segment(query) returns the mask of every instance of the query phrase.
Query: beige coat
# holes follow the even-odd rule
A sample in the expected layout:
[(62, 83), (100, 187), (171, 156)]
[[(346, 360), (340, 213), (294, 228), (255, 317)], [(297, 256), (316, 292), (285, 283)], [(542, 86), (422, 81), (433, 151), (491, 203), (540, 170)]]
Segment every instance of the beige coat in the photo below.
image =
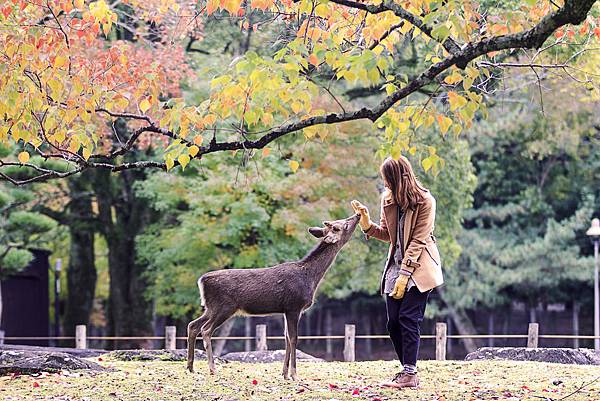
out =
[[(412, 277), (418, 289), (422, 292), (435, 288), (443, 283), (440, 255), (433, 234), (435, 217), (436, 201), (430, 193), (426, 192), (423, 200), (417, 206), (416, 210), (407, 210), (404, 221), (403, 234), (403, 253), (402, 268), (413, 272)], [(367, 240), (371, 237), (390, 243), (388, 258), (392, 257), (393, 245), (396, 240), (396, 227), (398, 219), (397, 206), (390, 192), (386, 191), (382, 197), (380, 219), (380, 225), (374, 223), (365, 233)]]

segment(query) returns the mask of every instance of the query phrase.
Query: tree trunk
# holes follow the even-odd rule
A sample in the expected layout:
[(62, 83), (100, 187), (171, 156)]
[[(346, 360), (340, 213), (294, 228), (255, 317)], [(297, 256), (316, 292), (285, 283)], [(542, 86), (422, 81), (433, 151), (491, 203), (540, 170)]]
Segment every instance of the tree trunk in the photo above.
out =
[[(149, 210), (146, 202), (136, 198), (133, 188), (134, 182), (144, 178), (144, 172), (124, 172), (117, 176), (112, 176), (108, 171), (97, 171), (98, 177), (96, 187), (100, 219), (102, 230), (107, 242), (109, 271), (110, 278), (108, 316), (109, 334), (116, 336), (145, 336), (152, 333), (152, 310), (151, 303), (145, 297), (147, 282), (144, 274), (146, 266), (139, 263), (136, 257), (135, 240), (137, 235), (141, 233), (148, 220)], [(149, 345), (144, 341), (133, 341), (126, 346), (143, 347)]]
[(68, 208), (68, 212), (61, 223), (68, 225), (70, 236), (69, 260), (66, 272), (67, 276), (67, 293), (63, 324), (65, 334), (72, 337), (75, 333), (75, 326), (80, 324), (87, 325), (93, 306), (97, 276), (95, 264), (94, 237), (97, 225), (92, 207), (92, 193), (90, 193), (90, 176), (86, 172), (81, 175), (68, 181), (70, 201)]
[[(438, 291), (447, 308), (449, 316), (451, 317), (455, 325), (456, 331), (461, 335), (476, 334), (476, 331), (472, 322), (464, 310), (455, 308), (451, 303), (446, 301), (444, 297), (445, 293), (441, 287)], [(462, 338), (463, 344), (467, 353), (474, 352), (479, 346), (477, 340), (472, 338)]]

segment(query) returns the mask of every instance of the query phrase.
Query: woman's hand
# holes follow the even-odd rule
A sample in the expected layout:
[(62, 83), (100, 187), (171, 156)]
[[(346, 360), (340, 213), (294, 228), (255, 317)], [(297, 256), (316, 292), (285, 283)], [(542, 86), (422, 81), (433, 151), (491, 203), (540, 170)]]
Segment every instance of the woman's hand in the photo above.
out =
[(411, 275), (400, 274), (398, 278), (396, 280), (395, 285), (393, 290), (390, 294), (391, 297), (395, 299), (402, 299), (405, 293), (408, 283), (410, 276)]
[(370, 218), (369, 212), (366, 206), (365, 206), (357, 200), (352, 200), (351, 203), (352, 207), (356, 213), (360, 214), (360, 218), (359, 225), (363, 231), (367, 231), (373, 224)]

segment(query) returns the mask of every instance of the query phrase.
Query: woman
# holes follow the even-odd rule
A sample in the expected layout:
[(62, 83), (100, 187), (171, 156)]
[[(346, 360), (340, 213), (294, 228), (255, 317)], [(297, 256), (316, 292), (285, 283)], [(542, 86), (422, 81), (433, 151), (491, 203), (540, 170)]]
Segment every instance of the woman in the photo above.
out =
[(387, 313), (387, 328), (394, 347), (403, 368), (387, 385), (398, 388), (417, 387), (419, 383), (416, 365), (420, 342), (420, 324), (423, 319), (426, 303), (431, 290), (443, 283), (440, 258), (433, 234), (435, 215), (435, 199), (418, 181), (407, 158), (402, 156), (397, 160), (388, 157), (379, 168), (385, 187), (382, 199), (379, 225), (372, 222), (366, 207), (356, 200), (351, 201), (353, 209), (361, 215), (360, 226), (367, 239), (371, 237), (390, 243), (388, 255), (381, 281), (381, 293), (385, 296)]

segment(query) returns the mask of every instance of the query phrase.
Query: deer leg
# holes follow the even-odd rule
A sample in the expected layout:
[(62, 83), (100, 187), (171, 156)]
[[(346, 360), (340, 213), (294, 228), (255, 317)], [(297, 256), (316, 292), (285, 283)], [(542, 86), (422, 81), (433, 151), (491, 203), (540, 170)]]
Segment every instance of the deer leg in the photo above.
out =
[(286, 315), (285, 322), (285, 354), (282, 374), (285, 380), (289, 380), (288, 370), (289, 372), (290, 352), (290, 347), (289, 334), (287, 326), (288, 326), (287, 321), (287, 317)]
[(226, 310), (228, 311), (220, 311), (216, 314), (210, 317), (206, 323), (202, 326), (201, 330), (204, 346), (206, 353), (208, 361), (209, 370), (212, 375), (216, 373), (213, 354), (212, 349), (211, 338), (215, 330), (225, 322), (235, 311)]
[(286, 313), (287, 333), (288, 331), (290, 354), (290, 375), (293, 380), (297, 380), (298, 378), (296, 372), (296, 349), (298, 338), (298, 326), (300, 315), (299, 311), (292, 312)]
[(207, 318), (207, 313), (205, 312), (202, 316), (194, 320), (188, 324), (188, 337), (187, 342), (188, 348), (187, 367), (189, 371), (193, 373), (194, 369), (193, 368), (195, 353), (195, 347), (196, 339), (201, 329), (202, 325), (206, 322)]

